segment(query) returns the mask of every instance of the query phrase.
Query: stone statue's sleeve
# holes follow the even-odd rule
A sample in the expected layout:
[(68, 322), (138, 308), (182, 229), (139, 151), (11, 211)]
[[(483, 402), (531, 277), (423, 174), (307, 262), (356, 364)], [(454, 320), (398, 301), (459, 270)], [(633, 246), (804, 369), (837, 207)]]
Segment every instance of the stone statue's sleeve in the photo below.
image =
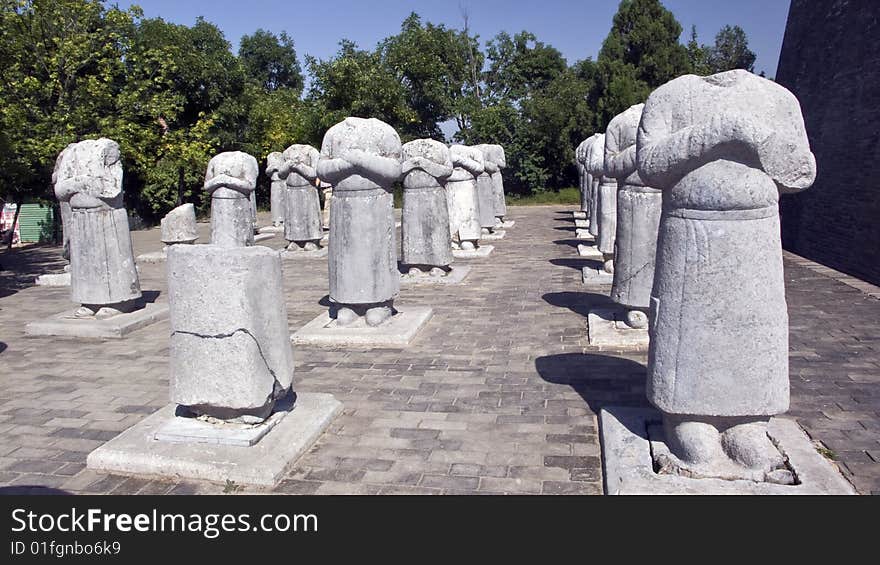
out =
[(245, 158), (244, 177), (242, 180), (248, 185), (251, 190), (255, 190), (259, 175), (259, 165), (255, 157), (251, 155), (246, 155)]
[(290, 168), (299, 174), (307, 180), (313, 182), (318, 178), (317, 169), (317, 165), (320, 160), (320, 154), (314, 149), (308, 152), (308, 163), (304, 162), (290, 163)]
[(434, 162), (428, 159), (422, 159), (417, 167), (422, 169), (433, 177), (438, 179), (442, 179), (450, 176), (453, 172), (453, 168), (450, 161), (442, 164)]
[(103, 161), (103, 173), (99, 178), (95, 178), (94, 181), (97, 192), (94, 196), (104, 199), (112, 199), (118, 197), (122, 192), (122, 184), (123, 170), (120, 152), (118, 145), (113, 145), (105, 148), (102, 155)]
[(621, 178), (626, 177), (633, 173), (637, 169), (636, 150), (636, 145), (632, 145), (626, 148), (621, 151), (619, 137), (620, 132), (619, 128), (610, 128), (606, 133), (604, 149), (604, 167), (605, 175), (615, 178)]
[(71, 145), (68, 145), (58, 156), (53, 170), (52, 177), (53, 186), (56, 197), (59, 201), (68, 201), (75, 193), (79, 191), (79, 186), (75, 178), (59, 178), (64, 159)]
[(353, 151), (356, 167), (363, 175), (376, 181), (380, 184), (392, 183), (398, 180), (401, 175), (401, 163), (399, 159), (391, 158), (359, 151)]
[(457, 165), (467, 170), (476, 176), (483, 173), (485, 169), (484, 163), (477, 160), (468, 155), (460, 153), (453, 157), (453, 162)]

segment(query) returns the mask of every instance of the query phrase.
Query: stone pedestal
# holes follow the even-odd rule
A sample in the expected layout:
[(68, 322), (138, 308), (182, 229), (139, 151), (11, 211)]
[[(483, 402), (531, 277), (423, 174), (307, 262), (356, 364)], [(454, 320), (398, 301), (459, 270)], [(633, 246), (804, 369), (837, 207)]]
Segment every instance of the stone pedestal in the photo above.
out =
[(598, 249), (595, 244), (579, 244), (577, 248), (579, 256), (586, 258), (600, 261), (603, 259), (603, 255)]
[(291, 336), (291, 340), (294, 344), (332, 346), (348, 345), (365, 346), (397, 346), (408, 345), (432, 316), (433, 312), (431, 308), (421, 307), (408, 307), (391, 316), (389, 320), (376, 327), (368, 327), (363, 317), (355, 322), (345, 326), (338, 326), (335, 319), (331, 318), (329, 312), (322, 313)]
[[(306, 453), (342, 411), (342, 404), (329, 394), (317, 393), (302, 393), (297, 395), (294, 407), (272, 416), (262, 426), (269, 430), (244, 430), (232, 426), (226, 431), (212, 428), (210, 432), (194, 423), (177, 421), (176, 404), (169, 404), (90, 453), (87, 458), (87, 467), (96, 471), (135, 476), (201, 480), (219, 482), (230, 481), (242, 485), (275, 486), (302, 455)], [(250, 443), (255, 435), (261, 435), (255, 443)]]
[(481, 236), (481, 241), (494, 241), (503, 239), (506, 235), (506, 230), (498, 230), (488, 233), (483, 233)]
[(619, 308), (596, 308), (589, 311), (588, 318), (588, 336), (590, 345), (609, 350), (630, 350), (647, 351), (649, 343), (648, 328), (635, 329), (627, 325), (625, 321), (625, 312)]
[(588, 286), (611, 286), (613, 283), (613, 273), (609, 273), (604, 270), (600, 262), (599, 266), (587, 266), (582, 269), (582, 275), (583, 283)]
[(86, 338), (103, 339), (120, 339), (134, 331), (154, 323), (168, 318), (168, 308), (167, 304), (141, 303), (137, 309), (129, 313), (122, 313), (105, 319), (91, 318), (78, 318), (74, 316), (75, 310), (70, 310), (43, 320), (35, 321), (28, 324), (25, 329), (26, 336), (52, 336)]
[(35, 278), (35, 284), (38, 286), (71, 286), (71, 276), (69, 272), (64, 272), (62, 273), (53, 273), (40, 275)]
[(307, 250), (301, 249), (295, 250), (287, 249), (281, 252), (282, 259), (286, 260), (309, 259), (320, 259), (328, 256), (328, 251), (327, 247), (321, 247), (314, 250)]
[(482, 258), (487, 257), (494, 251), (494, 246), (490, 245), (483, 246), (480, 246), (475, 249), (470, 250), (458, 249), (453, 249), (453, 256), (456, 258), (461, 259)]
[(629, 495), (688, 494), (711, 495), (815, 495), (819, 494), (846, 495), (856, 494), (852, 487), (829, 460), (820, 455), (806, 435), (794, 421), (777, 417), (770, 419), (768, 434), (773, 442), (786, 457), (788, 466), (797, 478), (797, 484), (785, 485), (744, 480), (696, 479), (654, 472), (655, 454), (664, 450), (660, 412), (652, 409), (621, 407), (608, 407), (601, 410), (599, 420), (605, 493)]
[(458, 284), (462, 282), (471, 271), (472, 267), (468, 265), (454, 265), (446, 275), (440, 276), (433, 276), (426, 272), (415, 275), (411, 275), (407, 272), (401, 273), (401, 284)]

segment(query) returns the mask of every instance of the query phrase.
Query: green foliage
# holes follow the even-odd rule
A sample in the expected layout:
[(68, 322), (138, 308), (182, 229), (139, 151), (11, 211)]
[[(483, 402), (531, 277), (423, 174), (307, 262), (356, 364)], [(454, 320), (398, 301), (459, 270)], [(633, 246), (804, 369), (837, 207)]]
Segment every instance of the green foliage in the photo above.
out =
[(555, 191), (546, 191), (524, 196), (516, 194), (510, 194), (506, 195), (506, 201), (508, 206), (560, 205), (575, 205), (580, 204), (580, 193), (578, 187), (566, 187)]
[[(658, 0), (623, 0), (597, 60), (584, 59), (569, 65), (558, 50), (529, 32), (499, 33), (481, 48), (479, 37), (469, 33), (466, 17), (462, 30), (423, 21), (415, 12), (403, 21), (400, 30), (369, 51), (343, 39), (338, 52), (327, 60), (305, 57), (311, 85), (305, 94), (303, 73), (291, 36), (258, 30), (241, 38), (237, 56), (219, 28), (201, 18), (192, 26), (174, 24), (158, 18), (145, 18), (138, 6), (123, 11), (99, 0), (3, 0), (0, 11), (0, 198), (21, 201), (35, 199), (54, 201), (49, 180), (57, 154), (69, 143), (102, 135), (119, 141), (124, 156), (126, 205), (153, 221), (181, 202), (193, 202), (206, 212), (202, 183), (207, 161), (219, 151), (242, 150), (254, 155), (264, 165), (267, 154), (298, 142), (320, 146), (324, 131), (347, 116), (376, 117), (395, 127), (403, 141), (424, 137), (443, 139), (441, 125), (455, 121), (459, 129), (454, 138), (463, 143), (498, 143), (505, 147), (508, 165), (504, 172), (506, 186), (513, 195), (533, 195), (529, 201), (556, 202), (555, 193), (576, 183), (573, 148), (595, 131), (603, 131), (611, 118), (633, 104), (644, 101), (652, 89), (685, 72), (711, 73), (732, 68), (752, 69), (755, 59), (742, 28), (725, 25), (711, 47), (698, 44), (695, 28), (686, 46), (679, 43), (681, 26)], [(268, 182), (261, 174), (257, 200), (266, 201)]]

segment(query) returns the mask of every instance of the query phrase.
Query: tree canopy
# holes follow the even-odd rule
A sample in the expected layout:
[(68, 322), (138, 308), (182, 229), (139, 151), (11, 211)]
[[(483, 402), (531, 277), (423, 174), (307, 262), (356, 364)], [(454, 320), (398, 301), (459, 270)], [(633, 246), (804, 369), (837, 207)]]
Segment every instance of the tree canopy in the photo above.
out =
[[(326, 59), (298, 55), (293, 37), (260, 29), (242, 37), (236, 54), (221, 30), (201, 17), (191, 26), (146, 17), (136, 5), (125, 11), (100, 0), (9, 0), (0, 7), (0, 197), (20, 202), (31, 199), (54, 201), (49, 180), (56, 155), (70, 142), (103, 136), (119, 141), (124, 158), (127, 207), (153, 221), (181, 202), (193, 202), (206, 209), (202, 186), (205, 165), (216, 152), (241, 149), (264, 161), (269, 152), (282, 150), (294, 142), (319, 146), (325, 130), (347, 116), (376, 117), (395, 127), (405, 141), (425, 136), (451, 142), (443, 132), (454, 132), (454, 141), (469, 143), (500, 143), (506, 148), (508, 166), (504, 173), (510, 192), (521, 193), (560, 189), (576, 182), (573, 150), (582, 139), (605, 128), (610, 119), (633, 104), (644, 101), (650, 91), (684, 72), (707, 74), (733, 68), (753, 69), (755, 60), (744, 31), (738, 26), (723, 26), (711, 46), (699, 44), (694, 28), (686, 45), (680, 42), (682, 27), (659, 0), (623, 0), (596, 60), (567, 61), (558, 50), (526, 30), (515, 33), (501, 32), (484, 42), (470, 32), (466, 17), (462, 29), (427, 22), (414, 12), (402, 22), (399, 32), (366, 49), (343, 38), (335, 55)], [(262, 177), (257, 197), (265, 202), (269, 186)]]

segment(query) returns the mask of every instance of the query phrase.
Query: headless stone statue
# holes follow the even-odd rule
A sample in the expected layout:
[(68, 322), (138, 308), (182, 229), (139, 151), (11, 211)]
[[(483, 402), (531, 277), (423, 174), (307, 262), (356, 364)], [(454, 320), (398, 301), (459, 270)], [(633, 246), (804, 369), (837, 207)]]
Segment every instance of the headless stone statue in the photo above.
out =
[(476, 178), (483, 172), (485, 167), (482, 153), (477, 148), (460, 145), (451, 145), (450, 152), (454, 169), (446, 184), (446, 188), (452, 246), (456, 249), (473, 250), (478, 246), (481, 233), (481, 224), (480, 220)]
[(585, 167), (590, 179), (589, 194), (589, 215), (590, 221), (589, 228), (589, 232), (598, 242), (600, 218), (599, 215), (599, 188), (604, 167), (604, 134), (596, 133), (588, 139), (588, 144), (586, 151)]
[(492, 191), (493, 213), (496, 219), (495, 228), (500, 228), (504, 222), (504, 218), (507, 214), (507, 201), (504, 197), (504, 180), (501, 174), (501, 169), (507, 168), (507, 158), (504, 154), (504, 148), (494, 143), (488, 143), (479, 147), (486, 162), (486, 169), (492, 177)]
[(603, 165), (597, 192), (598, 201), (597, 205), (598, 229), (597, 247), (603, 256), (603, 268), (606, 273), (614, 273), (614, 261), (617, 215), (617, 180), (609, 175), (607, 168), (604, 163), (605, 147), (607, 133), (603, 136), (601, 144), (596, 145), (594, 151), (599, 154)]
[(316, 185), (317, 177), (316, 168), (320, 155), (313, 146), (296, 144), (287, 148), (283, 153), (284, 164), (279, 171), (279, 176), (286, 180), (286, 195), (285, 238), (289, 243), (287, 251), (314, 251), (319, 249), (322, 236), (321, 215), (319, 196)]
[(453, 259), (450, 244), (449, 217), (444, 183), (453, 170), (449, 149), (443, 143), (430, 139), (419, 139), (402, 145), (403, 163), (402, 168), (404, 189), (401, 232), (402, 236), (402, 263), (409, 267), (409, 275), (418, 275), (427, 270), (432, 276), (446, 276)]
[(647, 328), (647, 314), (650, 304), (650, 294), (653, 283), (657, 236), (662, 205), (662, 195), (660, 190), (647, 186), (638, 175), (636, 156), (636, 139), (638, 127), (644, 105), (638, 103), (614, 118), (608, 125), (605, 138), (605, 166), (607, 175), (617, 179), (617, 221), (614, 260), (614, 279), (611, 294), (611, 299), (627, 308), (626, 322), (630, 327), (640, 329)]
[(580, 211), (584, 213), (588, 220), (590, 217), (590, 194), (592, 182), (592, 177), (586, 169), (587, 150), (590, 144), (592, 144), (592, 138), (588, 138), (580, 143), (577, 147), (575, 153), (575, 163), (578, 171), (579, 179)]
[(246, 153), (236, 151), (220, 153), (211, 159), (207, 168), (204, 188), (211, 196), (211, 244), (226, 247), (252, 246), (254, 242), (254, 209), (251, 199), (251, 195), (255, 189), (258, 175), (258, 164), (254, 157)]
[(285, 163), (282, 152), (271, 152), (267, 157), (266, 175), (270, 178), (270, 204), (272, 223), (273, 226), (278, 227), (283, 225), (286, 213), (286, 181), (279, 176), (279, 172)]
[(399, 273), (397, 267), (392, 187), (401, 175), (401, 142), (395, 129), (380, 120), (350, 117), (330, 128), (324, 136), (317, 174), (333, 186), (333, 205), (331, 210), (329, 252), (328, 258), (330, 298), (335, 304), (330, 313), (338, 325), (344, 326), (353, 323), (363, 316), (367, 325), (377, 326), (389, 320), (393, 313), (393, 300), (399, 292)]
[(638, 175), (649, 185), (662, 189), (663, 207), (660, 223), (655, 276), (651, 300), (651, 317), (647, 396), (663, 414), (666, 441), (676, 460), (661, 463), (673, 471), (690, 476), (771, 480), (783, 473), (783, 457), (766, 434), (769, 417), (787, 411), (789, 404), (788, 357), (788, 327), (778, 209), (778, 193), (804, 190), (814, 182), (816, 170), (797, 99), (785, 88), (741, 69), (704, 77), (684, 75), (654, 90), (645, 105), (637, 141)]
[(66, 225), (70, 240), (71, 299), (82, 306), (75, 312), (77, 317), (90, 317), (105, 318), (124, 312), (132, 311), (141, 295), (138, 276), (133, 255), (127, 213), (123, 203), (122, 180), (123, 172), (119, 147), (115, 141), (103, 138), (68, 145), (58, 157), (53, 175), (55, 194), (63, 206), (69, 204), (71, 214)]

